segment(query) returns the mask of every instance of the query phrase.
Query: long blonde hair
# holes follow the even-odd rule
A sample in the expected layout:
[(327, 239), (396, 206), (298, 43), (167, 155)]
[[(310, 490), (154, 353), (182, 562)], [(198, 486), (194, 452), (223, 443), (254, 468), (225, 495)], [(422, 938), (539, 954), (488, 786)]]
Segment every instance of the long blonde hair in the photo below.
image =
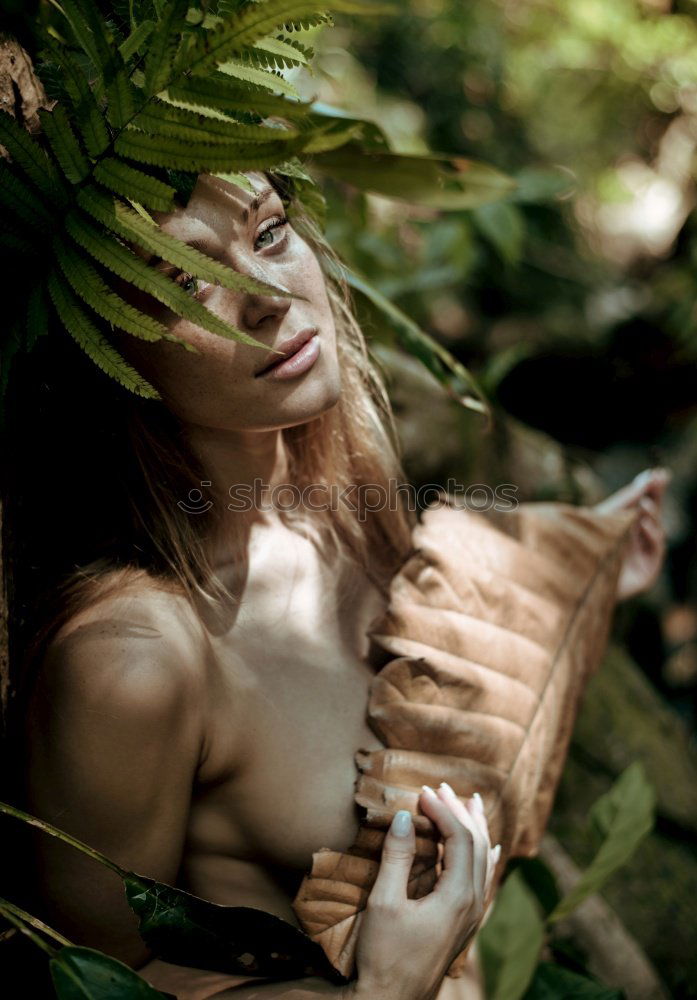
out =
[[(83, 513), (63, 504), (63, 525), (54, 522), (54, 530), (62, 533), (66, 521), (74, 524), (52, 565), (47, 564), (45, 551), (29, 554), (34, 576), (20, 581), (17, 614), (21, 667), (20, 678), (25, 680), (53, 635), (78, 611), (103, 599), (131, 580), (144, 575), (158, 585), (214, 602), (226, 598), (208, 558), (205, 541), (216, 527), (217, 509), (192, 517), (177, 504), (202, 482), (205, 474), (188, 447), (181, 426), (162, 403), (139, 399), (97, 374), (74, 349), (59, 362), (61, 387), (46, 374), (56, 372), (55, 347), (49, 347), (38, 382), (58, 396), (58, 406), (47, 413), (43, 429), (27, 448), (36, 456), (56, 448), (48, 427), (60, 409), (71, 409), (62, 441), (64, 449), (78, 424), (84, 440), (83, 463), (92, 463), (91, 474), (71, 473), (83, 485), (90, 480), (92, 495), (87, 504), (102, 504), (100, 520), (93, 506)], [(353, 312), (347, 287), (335, 277), (336, 257), (312, 219), (295, 204), (292, 222), (315, 252), (322, 266), (335, 322), (342, 384), (338, 404), (308, 422), (282, 430), (290, 481), (301, 489), (314, 483), (342, 489), (373, 484), (390, 496), (390, 484), (405, 482), (392, 412), (384, 382), (369, 354), (363, 334)], [(315, 513), (320, 525), (337, 550), (352, 557), (385, 594), (390, 577), (409, 552), (414, 516), (402, 502), (389, 503), (376, 510), (362, 507), (363, 489), (356, 490), (357, 510), (343, 503)], [(24, 421), (36, 395), (36, 371), (28, 372), (16, 403)], [(16, 508), (20, 531), (31, 532), (32, 503)], [(32, 489), (25, 476), (15, 473), (20, 488)], [(99, 431), (95, 440), (89, 429), (96, 420)], [(42, 544), (56, 550), (56, 536)], [(105, 468), (95, 472), (98, 456)], [(80, 399), (85, 412), (81, 423)]]

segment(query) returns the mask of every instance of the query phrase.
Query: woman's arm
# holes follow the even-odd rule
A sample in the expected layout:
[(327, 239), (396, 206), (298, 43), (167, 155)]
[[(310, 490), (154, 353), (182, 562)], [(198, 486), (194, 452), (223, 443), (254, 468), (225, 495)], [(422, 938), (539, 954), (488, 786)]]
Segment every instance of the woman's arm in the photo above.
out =
[[(28, 810), (98, 849), (123, 867), (174, 885), (181, 861), (195, 773), (200, 757), (204, 731), (203, 660), (189, 626), (159, 603), (140, 598), (126, 605), (123, 599), (108, 603), (52, 643), (42, 664), (31, 700), (26, 733), (25, 801)], [(33, 832), (37, 877), (35, 908), (72, 941), (100, 949), (137, 968), (152, 957), (137, 931), (137, 919), (128, 906), (120, 879), (110, 871), (50, 837)], [(192, 979), (208, 974), (195, 972)]]

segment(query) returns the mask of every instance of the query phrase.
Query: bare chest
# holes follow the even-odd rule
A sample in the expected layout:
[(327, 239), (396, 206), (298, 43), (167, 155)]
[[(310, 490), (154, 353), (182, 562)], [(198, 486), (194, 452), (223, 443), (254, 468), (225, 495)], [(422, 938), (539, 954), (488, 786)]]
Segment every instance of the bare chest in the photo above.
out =
[(217, 666), (211, 683), (209, 746), (200, 774), (191, 817), (190, 845), (192, 854), (217, 858), (218, 878), (231, 877), (239, 883), (258, 882), (262, 865), (267, 876), (275, 867), (301, 874), (312, 866), (312, 853), (323, 846), (345, 851), (354, 841), (360, 816), (352, 798), (357, 773), (353, 755), (358, 748), (375, 749), (383, 745), (366, 723), (369, 686), (376, 670), (369, 661), (368, 626), (384, 609), (384, 600), (368, 579), (356, 579), (347, 587), (344, 573), (323, 563), (301, 544), (296, 559), (287, 558), (282, 576), (271, 579), (261, 569), (249, 580), (232, 630), (213, 642)]

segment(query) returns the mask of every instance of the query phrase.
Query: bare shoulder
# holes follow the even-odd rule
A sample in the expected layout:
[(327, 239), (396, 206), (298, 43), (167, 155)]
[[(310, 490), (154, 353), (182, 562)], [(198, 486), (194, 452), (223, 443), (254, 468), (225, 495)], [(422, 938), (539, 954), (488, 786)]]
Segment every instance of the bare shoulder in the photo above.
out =
[(164, 588), (143, 574), (123, 578), (102, 598), (89, 603), (71, 616), (54, 636), (44, 654), (37, 676), (37, 692), (50, 699), (54, 709), (62, 705), (85, 709), (93, 705), (127, 709), (135, 719), (143, 715), (153, 719), (160, 715), (193, 710), (199, 698), (205, 678), (207, 650), (204, 631), (185, 595)]

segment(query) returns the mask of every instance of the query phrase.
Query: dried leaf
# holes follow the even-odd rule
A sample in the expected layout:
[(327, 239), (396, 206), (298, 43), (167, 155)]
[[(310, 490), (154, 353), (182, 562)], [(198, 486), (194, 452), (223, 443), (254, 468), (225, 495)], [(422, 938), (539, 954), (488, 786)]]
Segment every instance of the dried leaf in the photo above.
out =
[[(393, 657), (371, 681), (367, 719), (386, 749), (356, 752), (356, 802), (367, 810), (356, 841), (346, 854), (323, 848), (314, 854), (312, 870), (304, 879), (292, 905), (302, 927), (322, 946), (334, 967), (350, 978), (362, 911), (376, 875), (385, 832), (396, 809), (407, 808), (415, 815), (421, 785), (447, 781), (461, 798), (478, 791), (483, 796), (493, 843), (501, 842), (500, 874), (509, 857), (534, 855), (546, 824), (585, 683), (602, 659), (612, 618), (621, 556), (635, 513), (600, 514), (597, 510), (558, 503), (522, 504), (513, 512), (486, 515), (448, 506), (428, 509), (413, 534), (414, 549), (392, 581), (388, 609), (369, 635)], [(429, 893), (439, 874), (436, 831), (427, 816), (416, 815), (417, 849), (408, 889), (410, 899)], [(464, 965), (464, 952), (447, 970), (458, 976)]]

